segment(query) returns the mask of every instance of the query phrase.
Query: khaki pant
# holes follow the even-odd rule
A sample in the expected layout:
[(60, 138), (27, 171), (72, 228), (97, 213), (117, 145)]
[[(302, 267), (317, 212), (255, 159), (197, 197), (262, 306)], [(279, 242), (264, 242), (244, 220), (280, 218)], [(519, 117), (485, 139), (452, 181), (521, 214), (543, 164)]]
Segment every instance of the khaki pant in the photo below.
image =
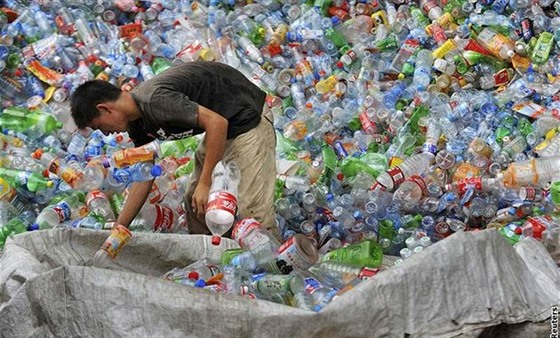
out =
[[(261, 222), (275, 237), (280, 238), (275, 219), (274, 196), (276, 173), (276, 158), (275, 154), (276, 138), (273, 126), (273, 117), (267, 104), (265, 103), (259, 125), (247, 132), (227, 141), (223, 161), (234, 161), (240, 169), (241, 177), (238, 189), (238, 213), (237, 218), (241, 219), (249, 217), (254, 218)], [(198, 218), (192, 209), (191, 204), (193, 194), (199, 180), (206, 152), (205, 139), (203, 139), (195, 155), (195, 167), (185, 197), (184, 207), (186, 211), (189, 234), (211, 234), (205, 223), (204, 218)], [(231, 229), (224, 236), (231, 237)]]

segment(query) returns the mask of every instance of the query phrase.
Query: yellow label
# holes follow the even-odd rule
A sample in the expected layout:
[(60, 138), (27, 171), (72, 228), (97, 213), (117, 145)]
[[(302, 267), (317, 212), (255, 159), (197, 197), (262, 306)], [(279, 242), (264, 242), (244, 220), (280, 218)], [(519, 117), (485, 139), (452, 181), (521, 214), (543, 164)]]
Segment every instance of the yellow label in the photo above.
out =
[(452, 50), (456, 48), (456, 45), (452, 40), (448, 39), (439, 47), (432, 52), (432, 56), (434, 59), (438, 58), (442, 58), (448, 53)]
[(52, 97), (54, 92), (55, 92), (57, 88), (53, 86), (49, 86), (45, 91), (45, 99), (44, 97), (43, 102), (47, 103)]

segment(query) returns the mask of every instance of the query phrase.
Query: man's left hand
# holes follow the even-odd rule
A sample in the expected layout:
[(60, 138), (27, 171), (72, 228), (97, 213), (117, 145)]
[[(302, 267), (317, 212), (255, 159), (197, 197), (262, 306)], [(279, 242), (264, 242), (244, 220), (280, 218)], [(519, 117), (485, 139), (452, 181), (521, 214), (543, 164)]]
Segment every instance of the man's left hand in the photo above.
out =
[(207, 185), (199, 183), (196, 188), (193, 194), (192, 199), (191, 206), (194, 212), (199, 218), (203, 218), (205, 214), (208, 200), (210, 187)]

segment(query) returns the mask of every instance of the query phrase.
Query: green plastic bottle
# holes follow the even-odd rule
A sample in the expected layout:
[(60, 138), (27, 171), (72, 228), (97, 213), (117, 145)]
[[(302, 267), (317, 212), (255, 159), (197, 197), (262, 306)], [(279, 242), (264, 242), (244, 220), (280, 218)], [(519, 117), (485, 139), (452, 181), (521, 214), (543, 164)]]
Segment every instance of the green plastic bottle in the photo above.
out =
[(322, 261), (333, 261), (342, 262), (359, 266), (371, 267), (373, 268), (378, 267), (382, 264), (383, 254), (381, 247), (378, 244), (371, 240), (366, 240), (361, 242), (329, 252), (323, 256)]
[(45, 178), (40, 174), (32, 172), (18, 170), (14, 169), (4, 168), (0, 167), (0, 176), (6, 181), (14, 188), (24, 188), (31, 192), (41, 191), (53, 186), (54, 182)]
[(236, 248), (234, 249), (229, 249), (224, 251), (221, 256), (221, 264), (224, 265), (229, 265), (234, 257), (246, 251), (240, 248)]
[(0, 226), (0, 249), (4, 247), (5, 242), (9, 236), (25, 232), (27, 231), (27, 227), (32, 224), (36, 216), (33, 212), (29, 211), (25, 211), (25, 212), (7, 222), (6, 224)]

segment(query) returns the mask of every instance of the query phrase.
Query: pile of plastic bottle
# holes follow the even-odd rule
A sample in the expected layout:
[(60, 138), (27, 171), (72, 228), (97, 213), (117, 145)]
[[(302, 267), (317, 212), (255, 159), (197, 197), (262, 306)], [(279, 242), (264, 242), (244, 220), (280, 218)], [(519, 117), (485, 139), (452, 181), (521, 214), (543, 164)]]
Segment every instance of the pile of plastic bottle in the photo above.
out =
[[(408, 258), (456, 232), (495, 228), (512, 244), (527, 236), (542, 241), (549, 250), (557, 249), (560, 232), (557, 210), (560, 199), (560, 95), (560, 1), (498, 0), (463, 1), (339, 0), (292, 1), (158, 0), (38, 1), (8, 0), (0, 12), (0, 96), (3, 102), (0, 117), (0, 248), (8, 236), (27, 231), (63, 227), (99, 229), (110, 227), (120, 211), (130, 182), (156, 179), (148, 200), (130, 227), (131, 231), (187, 232), (181, 200), (193, 168), (191, 160), (198, 138), (169, 142), (154, 142), (136, 149), (126, 133), (107, 135), (95, 130), (73, 131), (67, 100), (79, 84), (95, 78), (107, 80), (127, 90), (176, 64), (198, 60), (221, 62), (236, 67), (265, 91), (279, 97), (273, 108), (278, 160), (294, 163), (291, 171), (279, 173), (276, 188), (277, 221), (284, 242), (305, 236), (318, 255), (314, 263), (283, 276), (261, 265), (276, 259), (277, 251), (267, 250), (266, 258), (244, 268), (222, 262), (223, 283), (210, 280), (206, 262), (170, 273), (166, 278), (201, 285), (200, 279), (239, 294), (241, 289), (270, 300), (289, 293), (304, 308), (316, 309), (350, 281), (328, 277), (325, 257), (336, 256), (338, 262), (350, 263), (334, 253), (354, 245), (372, 246), (364, 251)], [(357, 278), (362, 267), (379, 267), (381, 260), (374, 264), (355, 263), (351, 275)], [(324, 285), (329, 298), (311, 297), (317, 283)], [(287, 292), (273, 292), (272, 284)], [(316, 278), (305, 275), (314, 269)]]

